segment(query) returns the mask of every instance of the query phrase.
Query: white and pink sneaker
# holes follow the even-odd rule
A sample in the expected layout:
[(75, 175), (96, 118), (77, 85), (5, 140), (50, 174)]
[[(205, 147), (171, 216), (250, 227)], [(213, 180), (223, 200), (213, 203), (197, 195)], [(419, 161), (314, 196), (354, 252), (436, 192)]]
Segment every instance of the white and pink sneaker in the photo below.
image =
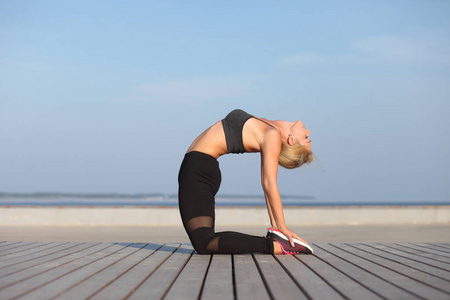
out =
[(282, 251), (282, 254), (287, 255), (297, 254), (301, 253), (306, 254), (313, 254), (313, 249), (309, 246), (307, 242), (301, 239), (292, 238), (296, 247), (291, 246), (288, 238), (280, 231), (272, 228), (268, 228), (268, 230), (266, 238), (278, 243), (281, 247)]

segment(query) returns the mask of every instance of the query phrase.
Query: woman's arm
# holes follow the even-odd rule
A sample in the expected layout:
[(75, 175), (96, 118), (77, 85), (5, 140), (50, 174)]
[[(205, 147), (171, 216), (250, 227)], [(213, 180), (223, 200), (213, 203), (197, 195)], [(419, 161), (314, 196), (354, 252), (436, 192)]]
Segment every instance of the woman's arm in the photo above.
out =
[(292, 238), (300, 238), (286, 226), (283, 211), (281, 199), (277, 185), (278, 159), (281, 150), (280, 135), (278, 131), (269, 129), (265, 134), (264, 141), (261, 146), (261, 182), (265, 195), (268, 212), (273, 226), (285, 234), (289, 239), (293, 247), (294, 245)]
[(266, 205), (268, 212), (271, 224), (271, 227), (278, 230), (278, 227), (272, 213), (269, 200), (267, 195), (265, 195), (265, 199)]

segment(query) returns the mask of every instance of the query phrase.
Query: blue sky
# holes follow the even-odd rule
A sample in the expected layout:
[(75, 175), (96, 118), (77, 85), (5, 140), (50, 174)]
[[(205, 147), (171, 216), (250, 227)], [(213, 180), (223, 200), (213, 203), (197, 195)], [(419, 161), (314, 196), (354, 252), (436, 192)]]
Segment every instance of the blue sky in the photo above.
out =
[[(0, 191), (19, 192), (50, 191), (73, 192), (176, 193), (178, 167), (188, 146), (199, 133), (235, 108), (241, 108), (252, 114), (270, 119), (302, 120), (311, 131), (312, 146), (318, 161), (297, 170), (279, 170), (279, 186), (282, 194), (312, 196), (322, 200), (450, 200), (450, 120), (450, 2), (446, 1), (163, 1), (0, 1)], [(259, 171), (259, 154), (225, 155), (219, 159), (223, 177), (220, 194), (261, 194)]]

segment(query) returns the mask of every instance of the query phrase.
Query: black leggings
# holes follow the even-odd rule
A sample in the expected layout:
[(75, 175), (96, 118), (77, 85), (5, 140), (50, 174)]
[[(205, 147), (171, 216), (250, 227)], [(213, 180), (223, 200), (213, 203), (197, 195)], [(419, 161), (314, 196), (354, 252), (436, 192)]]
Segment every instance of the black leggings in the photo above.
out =
[(193, 151), (186, 154), (182, 163), (178, 176), (179, 190), (178, 196), (180, 213), (184, 226), (194, 248), (200, 254), (210, 254), (214, 253), (229, 254), (260, 252), (269, 254), (273, 254), (273, 243), (263, 237), (254, 236), (230, 231), (214, 233), (215, 213), (215, 196), (220, 186), (221, 180), (221, 174), (218, 161), (214, 158), (206, 154), (197, 151)]

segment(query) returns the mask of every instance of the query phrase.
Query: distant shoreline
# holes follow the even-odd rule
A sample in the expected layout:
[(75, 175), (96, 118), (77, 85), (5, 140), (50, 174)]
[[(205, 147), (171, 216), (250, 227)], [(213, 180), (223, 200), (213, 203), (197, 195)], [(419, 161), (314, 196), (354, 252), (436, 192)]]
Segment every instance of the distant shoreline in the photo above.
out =
[[(28, 199), (0, 199), (0, 207), (85, 207), (178, 207), (178, 202), (174, 199), (169, 200), (139, 201), (134, 201), (130, 199), (130, 201), (113, 201), (109, 200), (101, 201), (97, 199), (92, 199), (92, 201), (79, 201), (79, 199), (65, 199), (68, 201), (53, 201), (54, 199), (47, 200), (41, 199), (36, 200)], [(339, 206), (344, 207), (357, 206), (361, 206), (365, 207), (370, 206), (450, 206), (450, 201), (307, 201), (283, 200), (283, 207), (320, 207)], [(241, 199), (231, 200), (218, 199), (215, 203), (216, 207), (265, 207), (265, 202), (258, 200), (245, 200)]]
[[(0, 192), (0, 199), (9, 199), (13, 198), (26, 199), (63, 199), (67, 198), (72, 199), (72, 198), (91, 199), (152, 199), (157, 198), (168, 199), (177, 198), (177, 194), (151, 193), (139, 193), (135, 194), (115, 193), (75, 193), (53, 192), (42, 192), (22, 193)], [(227, 194), (218, 194), (215, 198), (242, 199), (264, 199), (263, 194), (253, 195)], [(316, 197), (310, 196), (303, 196), (281, 195), (282, 198), (291, 199), (307, 199), (312, 200)]]
[[(110, 206), (119, 207), (174, 207), (178, 206), (177, 194), (148, 193), (136, 194), (96, 193), (71, 193), (49, 192), (23, 193), (14, 193), (0, 192), (0, 206), (24, 206), (41, 207), (62, 206), (66, 207), (93, 206), (106, 207)], [(310, 196), (302, 196), (282, 195), (283, 206), (290, 207), (337, 206), (423, 206), (450, 205), (450, 200), (320, 200)], [(219, 207), (263, 207), (266, 205), (264, 195), (217, 195), (215, 204)]]

